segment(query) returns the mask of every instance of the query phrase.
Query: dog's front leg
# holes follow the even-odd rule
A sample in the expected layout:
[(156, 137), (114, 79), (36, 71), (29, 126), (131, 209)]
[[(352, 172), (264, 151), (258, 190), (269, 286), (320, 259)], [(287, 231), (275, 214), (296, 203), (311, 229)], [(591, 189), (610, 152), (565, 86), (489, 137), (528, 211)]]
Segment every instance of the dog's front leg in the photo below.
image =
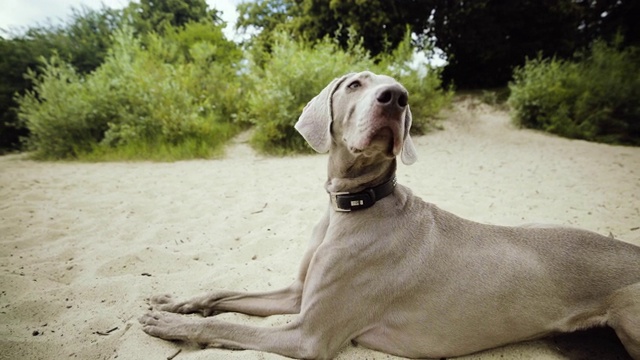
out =
[(150, 297), (150, 305), (155, 310), (184, 314), (198, 313), (204, 316), (209, 316), (224, 312), (237, 312), (249, 315), (264, 316), (268, 316), (278, 314), (292, 314), (300, 312), (300, 305), (302, 290), (302, 283), (294, 282), (292, 285), (286, 288), (270, 292), (252, 293), (248, 293), (229, 291), (223, 291), (213, 292), (187, 300), (179, 301), (170, 295), (161, 295)]
[(167, 340), (176, 340), (192, 342), (205, 346), (263, 351), (270, 352), (294, 358), (305, 359), (330, 358), (338, 349), (331, 349), (331, 353), (326, 353), (329, 349), (318, 342), (318, 338), (308, 334), (304, 334), (303, 328), (299, 322), (295, 321), (293, 323), (278, 327), (264, 328), (230, 323), (211, 318), (190, 317), (166, 312), (150, 312), (139, 319), (143, 326), (143, 331), (150, 335)]
[(180, 301), (167, 294), (160, 295), (150, 298), (150, 305), (155, 310), (185, 314), (198, 313), (204, 316), (210, 316), (222, 312), (237, 312), (249, 315), (264, 316), (299, 313), (303, 287), (312, 257), (325, 237), (329, 222), (329, 212), (327, 211), (321, 220), (314, 228), (309, 246), (301, 262), (296, 280), (288, 287), (275, 291), (250, 293), (230, 291), (221, 291), (213, 292), (187, 300)]

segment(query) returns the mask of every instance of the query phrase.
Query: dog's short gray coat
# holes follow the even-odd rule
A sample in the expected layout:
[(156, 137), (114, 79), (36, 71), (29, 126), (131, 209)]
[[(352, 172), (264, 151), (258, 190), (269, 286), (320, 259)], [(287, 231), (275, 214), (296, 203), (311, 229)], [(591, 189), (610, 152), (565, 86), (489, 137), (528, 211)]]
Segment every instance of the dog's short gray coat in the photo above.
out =
[[(227, 347), (268, 351), (296, 358), (332, 358), (349, 340), (386, 353), (409, 357), (451, 357), (554, 333), (605, 325), (613, 328), (631, 356), (640, 360), (640, 247), (580, 229), (541, 226), (509, 227), (486, 225), (463, 219), (422, 200), (401, 184), (392, 193), (367, 209), (348, 213), (337, 211), (330, 206), (313, 231), (309, 248), (303, 258), (296, 282), (284, 289), (267, 293), (213, 292), (187, 301), (177, 301), (167, 294), (151, 298), (154, 310), (140, 318), (145, 333), (165, 339), (176, 339)], [(392, 78), (363, 71), (336, 79), (308, 104), (295, 127), (316, 151), (329, 153), (327, 193), (356, 192), (381, 184), (395, 175), (397, 155), (407, 165), (417, 160), (409, 132), (411, 117), (406, 90)], [(298, 313), (295, 321), (281, 327), (263, 328), (224, 322), (208, 316), (227, 311), (263, 316)], [(183, 317), (184, 313), (201, 313), (203, 318)]]

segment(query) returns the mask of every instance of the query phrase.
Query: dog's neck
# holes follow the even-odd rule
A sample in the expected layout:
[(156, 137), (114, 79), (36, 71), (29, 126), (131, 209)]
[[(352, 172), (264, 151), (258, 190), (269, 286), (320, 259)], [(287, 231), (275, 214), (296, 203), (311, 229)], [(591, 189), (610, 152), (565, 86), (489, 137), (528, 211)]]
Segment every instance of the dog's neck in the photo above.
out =
[(396, 158), (389, 158), (382, 155), (369, 157), (361, 156), (355, 156), (346, 149), (342, 148), (335, 148), (330, 151), (328, 167), (328, 179), (325, 186), (327, 192), (331, 193), (344, 192), (355, 193), (365, 189), (374, 187), (386, 182), (395, 176), (396, 166)]

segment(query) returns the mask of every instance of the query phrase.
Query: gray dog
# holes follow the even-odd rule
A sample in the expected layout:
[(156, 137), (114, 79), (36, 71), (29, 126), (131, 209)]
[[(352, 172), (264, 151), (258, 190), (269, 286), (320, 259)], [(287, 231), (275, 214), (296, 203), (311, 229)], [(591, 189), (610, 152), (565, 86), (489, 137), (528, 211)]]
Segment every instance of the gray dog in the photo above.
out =
[[(317, 152), (329, 152), (328, 179), (325, 186), (330, 198), (328, 210), (313, 231), (309, 247), (303, 258), (296, 282), (284, 289), (268, 293), (215, 292), (186, 301), (177, 301), (167, 294), (150, 298), (154, 310), (140, 318), (145, 333), (165, 339), (189, 341), (217, 346), (272, 352), (295, 358), (332, 358), (349, 340), (386, 353), (412, 358), (456, 356), (556, 333), (601, 326), (612, 327), (633, 359), (640, 360), (640, 247), (583, 230), (560, 227), (506, 227), (481, 224), (460, 218), (422, 200), (395, 180), (397, 155), (406, 164), (412, 164), (417, 158), (409, 133), (412, 120), (405, 88), (390, 77), (363, 72), (335, 79), (305, 107), (296, 128)], [(255, 327), (224, 322), (209, 316), (221, 312), (238, 312), (252, 315), (299, 314), (291, 323), (278, 327)], [(184, 317), (189, 313), (199, 313), (205, 317)]]

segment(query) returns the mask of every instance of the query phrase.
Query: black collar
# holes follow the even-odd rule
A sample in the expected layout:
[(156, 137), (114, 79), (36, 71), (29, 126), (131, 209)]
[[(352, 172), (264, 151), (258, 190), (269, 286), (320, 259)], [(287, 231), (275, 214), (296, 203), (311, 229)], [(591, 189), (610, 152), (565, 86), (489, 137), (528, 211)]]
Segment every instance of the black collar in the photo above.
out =
[(394, 190), (397, 183), (395, 175), (390, 179), (382, 184), (372, 188), (368, 188), (360, 192), (355, 193), (343, 192), (330, 193), (330, 198), (332, 206), (336, 211), (343, 212), (347, 212), (364, 209), (371, 207), (379, 200), (391, 194)]

